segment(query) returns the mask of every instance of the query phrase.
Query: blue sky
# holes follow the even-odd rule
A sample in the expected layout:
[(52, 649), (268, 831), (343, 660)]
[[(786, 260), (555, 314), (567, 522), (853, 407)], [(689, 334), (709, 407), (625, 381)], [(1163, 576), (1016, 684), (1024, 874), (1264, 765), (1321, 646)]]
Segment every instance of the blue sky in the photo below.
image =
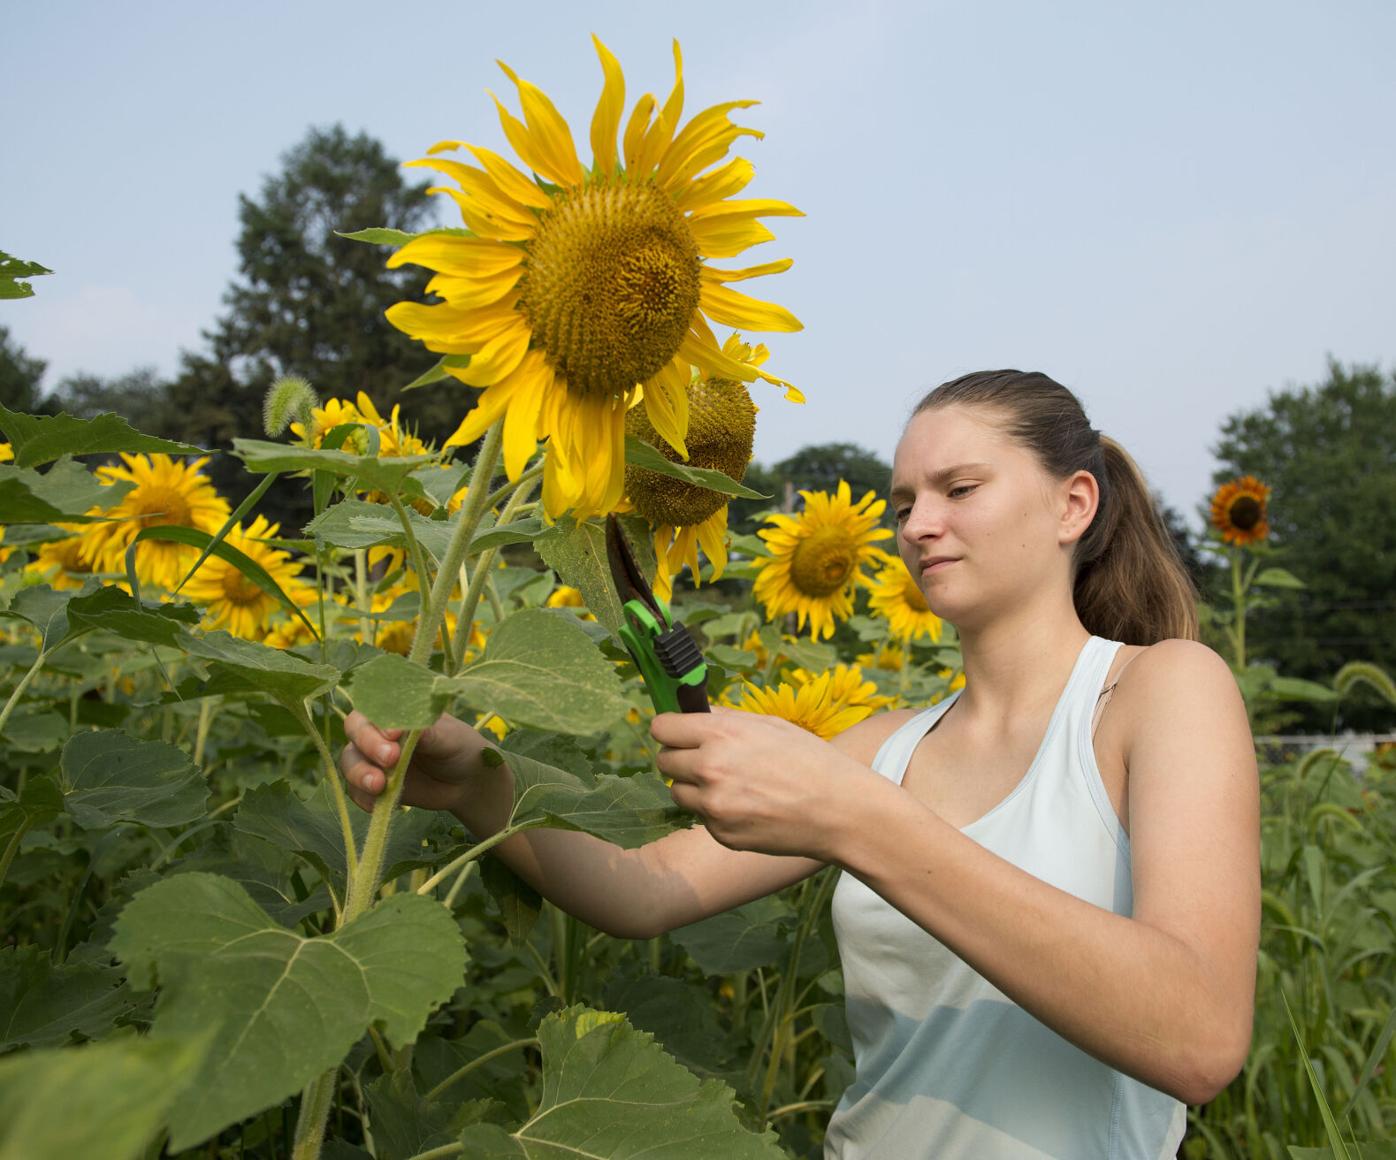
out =
[(769, 463), (808, 443), (850, 440), (889, 456), (910, 405), (931, 385), (974, 368), (1013, 366), (1049, 372), (1081, 395), (1095, 425), (1124, 442), (1169, 503), (1190, 515), (1211, 487), (1211, 446), (1226, 415), (1263, 404), (1268, 391), (1322, 379), (1328, 358), (1396, 365), (1396, 154), (1394, 150), (1396, 7), (1384, 0), (1181, 2), (792, 3), (776, 0), (677, 5), (540, 1), (529, 6), (452, 3), (74, 3), (11, 5), (6, 17), (7, 98), (1, 107), (0, 249), (51, 266), (30, 300), (0, 304), (0, 321), (30, 354), (49, 361), (48, 386), (70, 372), (116, 375), (145, 364), (172, 372), (181, 347), (197, 348), (236, 269), (237, 194), (252, 193), (312, 124), (368, 131), (404, 161), (445, 137), (506, 148), (486, 90), (514, 99), (493, 60), (501, 57), (553, 97), (583, 144), (601, 79), (588, 35), (597, 32), (626, 66), (628, 97), (669, 91), (672, 37), (683, 42), (688, 112), (739, 96), (762, 101), (744, 120), (767, 135), (740, 148), (758, 167), (751, 194), (793, 200), (808, 217), (771, 220), (778, 238), (750, 258), (794, 257), (792, 271), (750, 287), (796, 311), (804, 332), (770, 337), (771, 368), (806, 391), (802, 408), (758, 388), (757, 458)]

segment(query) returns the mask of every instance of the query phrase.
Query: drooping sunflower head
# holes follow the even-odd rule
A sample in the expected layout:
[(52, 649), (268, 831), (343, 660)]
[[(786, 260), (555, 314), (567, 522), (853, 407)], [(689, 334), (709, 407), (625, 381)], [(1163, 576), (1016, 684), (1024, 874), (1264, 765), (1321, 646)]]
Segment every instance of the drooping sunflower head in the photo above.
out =
[(775, 688), (764, 688), (749, 680), (744, 681), (738, 697), (723, 696), (720, 702), (730, 707), (782, 718), (827, 740), (856, 724), (890, 702), (892, 698), (878, 695), (875, 684), (864, 680), (858, 666), (840, 665), (817, 675), (798, 668), (783, 674), (790, 679), (781, 681)]
[[(671, 594), (673, 576), (688, 564), (695, 582), (699, 584), (698, 545), (712, 562), (712, 580), (720, 578), (727, 563), (726, 536), (728, 496), (630, 463), (625, 470), (625, 496), (634, 509), (654, 526), (657, 567), (655, 590), (665, 600)], [(687, 388), (689, 422), (686, 460), (660, 436), (643, 406), (632, 407), (626, 417), (626, 433), (652, 445), (671, 462), (718, 471), (740, 482), (750, 462), (754, 441), (757, 409), (745, 385), (738, 380), (707, 377), (695, 368)], [(735, 333), (724, 344), (723, 353), (737, 361), (759, 366), (766, 360), (766, 347), (746, 345)]]
[(770, 554), (754, 562), (759, 571), (752, 591), (764, 606), (768, 620), (795, 612), (800, 632), (808, 621), (813, 639), (832, 636), (836, 622), (852, 616), (854, 587), (870, 583), (864, 567), (889, 563), (895, 558), (875, 545), (893, 533), (877, 524), (886, 504), (870, 491), (854, 504), (847, 481), (840, 481), (835, 493), (801, 491), (805, 506), (799, 515), (777, 513), (766, 517), (769, 526), (758, 531)]
[(93, 569), (90, 561), (84, 558), (83, 543), (81, 536), (82, 525), (60, 525), (74, 534), (62, 539), (44, 542), (38, 546), (35, 556), (25, 566), (25, 573), (40, 578), (56, 590), (76, 590), (82, 588), (92, 573)]
[[(760, 378), (795, 390), (752, 364), (734, 359), (718, 347), (710, 322), (762, 331), (797, 331), (801, 325), (787, 309), (730, 290), (728, 283), (786, 270), (788, 259), (734, 271), (707, 266), (708, 259), (729, 258), (774, 237), (758, 218), (800, 213), (785, 202), (734, 198), (755, 175), (750, 162), (726, 154), (739, 137), (761, 135), (731, 122), (730, 114), (755, 102), (735, 101), (708, 108), (681, 125), (684, 95), (681, 59), (675, 44), (676, 85), (662, 105), (649, 93), (638, 100), (621, 133), (626, 84), (617, 59), (596, 40), (605, 83), (589, 129), (593, 163), (580, 161), (569, 126), (545, 93), (501, 64), (521, 99), (522, 121), (496, 100), (503, 132), (524, 168), (485, 148), (457, 141), (440, 142), (420, 162), (456, 183), (431, 190), (452, 197), (470, 235), (433, 232), (410, 240), (389, 259), (390, 267), (411, 263), (436, 271), (426, 287), (437, 303), (400, 302), (387, 311), (391, 324), (446, 356), (445, 371), (484, 394), (446, 446), (471, 443), (502, 417), (505, 471), (516, 479), (542, 439), (549, 440), (541, 498), (550, 517), (571, 509), (578, 518), (613, 510), (622, 497), (626, 411), (642, 388), (644, 410), (658, 437), (681, 453), (686, 452), (690, 366), (712, 378), (750, 382)], [(463, 147), (477, 164), (440, 157)]]
[(895, 559), (886, 563), (877, 573), (872, 583), (869, 598), (870, 607), (887, 620), (893, 637), (904, 642), (925, 637), (936, 643), (941, 640), (944, 622), (929, 609), (919, 585), (901, 560)]
[[(322, 405), (311, 409), (309, 427), (299, 421), (290, 423), (290, 429), (300, 442), (309, 447), (319, 448), (330, 431), (345, 424), (362, 423), (366, 421), (352, 401), (332, 397)], [(366, 441), (362, 432), (353, 432), (346, 439), (342, 449), (358, 454), (367, 453)]]
[(1260, 542), (1268, 536), (1267, 503), (1272, 489), (1253, 476), (1247, 475), (1221, 485), (1214, 495), (1211, 504), (1211, 521), (1224, 542), (1238, 546), (1244, 546)]

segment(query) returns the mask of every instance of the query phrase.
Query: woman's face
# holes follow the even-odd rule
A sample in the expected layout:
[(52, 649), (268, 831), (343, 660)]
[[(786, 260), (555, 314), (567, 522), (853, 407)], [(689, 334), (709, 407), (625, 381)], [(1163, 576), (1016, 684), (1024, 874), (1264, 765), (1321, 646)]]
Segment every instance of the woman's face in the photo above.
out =
[(997, 613), (1020, 606), (1064, 583), (1069, 598), (1071, 545), (1094, 513), (1095, 489), (1086, 485), (1090, 511), (1082, 522), (1080, 476), (1095, 482), (1084, 471), (1061, 483), (1052, 480), (1033, 453), (1004, 435), (996, 425), (997, 411), (953, 405), (921, 412), (911, 419), (895, 451), (890, 502), (897, 518), (899, 554), (914, 578), (918, 579), (931, 611), (963, 629)]

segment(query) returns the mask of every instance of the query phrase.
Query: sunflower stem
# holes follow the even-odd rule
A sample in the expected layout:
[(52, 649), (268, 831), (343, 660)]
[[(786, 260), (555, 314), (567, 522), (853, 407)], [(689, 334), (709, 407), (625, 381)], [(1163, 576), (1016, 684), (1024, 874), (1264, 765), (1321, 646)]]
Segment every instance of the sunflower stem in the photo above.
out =
[[(417, 573), (419, 596), (427, 591), (432, 578), (427, 568), (425, 555), (415, 535), (408, 512), (398, 496), (394, 493), (389, 496), (391, 504), (403, 528), (413, 569)], [(449, 640), (442, 634), (443, 651), (449, 659)], [(419, 621), (417, 638), (420, 638), (423, 621)], [(423, 616), (427, 610), (419, 606), (419, 617)], [(435, 639), (435, 630), (427, 641)], [(425, 663), (426, 658), (422, 656), (421, 661)], [(416, 643), (414, 638), (414, 653)]]
[(373, 645), (376, 639), (371, 616), (371, 608), (367, 591), (367, 550), (361, 548), (354, 551), (355, 571), (355, 602), (360, 614), (360, 631), (364, 644)]
[(48, 655), (47, 651), (41, 648), (33, 663), (21, 679), (0, 711), (0, 735), (2, 735), (6, 724), (27, 688), (41, 669)]
[[(487, 589), (498, 548), (492, 547), (484, 550), (476, 561), (469, 585), (464, 593), (456, 627), (454, 646), (449, 660), (451, 664), (447, 675), (455, 675), (463, 662), (465, 646), (469, 639), (470, 627), (483, 592)], [(539, 475), (525, 473), (513, 486), (514, 490), (498, 519), (499, 524), (507, 524), (521, 505), (527, 500)]]
[(297, 716), (299, 723), (313, 742), (322, 760), (325, 778), (331, 789), (335, 802), (345, 848), (347, 872), (351, 881), (356, 872), (358, 856), (347, 798), (333, 757), (324, 738), (315, 724), (309, 712), (308, 706), (302, 703)]
[(1246, 593), (1242, 575), (1241, 550), (1235, 549), (1231, 553), (1234, 613), (1233, 634), (1236, 670), (1239, 674), (1246, 669), (1246, 643), (1245, 639), (1246, 619)]

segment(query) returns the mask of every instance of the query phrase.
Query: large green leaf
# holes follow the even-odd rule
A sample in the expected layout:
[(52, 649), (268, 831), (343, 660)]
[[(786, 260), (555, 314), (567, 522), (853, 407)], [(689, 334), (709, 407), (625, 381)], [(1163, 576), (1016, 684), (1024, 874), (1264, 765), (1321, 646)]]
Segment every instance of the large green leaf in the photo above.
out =
[(406, 498), (426, 497), (421, 483), (409, 477), (416, 468), (434, 462), (435, 457), (424, 454), (381, 458), (373, 455), (358, 455), (340, 450), (302, 448), (278, 443), (237, 438), (233, 440), (233, 453), (243, 460), (249, 471), (256, 473), (304, 470), (323, 471), (342, 477), (356, 480), (358, 486), (398, 494)]
[[(617, 632), (623, 620), (620, 601), (615, 590), (606, 549), (604, 525), (596, 521), (579, 523), (564, 516), (548, 532), (536, 540), (535, 547), (542, 560), (556, 572), (563, 582), (580, 590), (587, 606), (612, 633)], [(622, 517), (621, 522), (641, 573), (648, 578), (655, 574), (652, 536), (647, 523), (635, 517)]]
[(757, 1135), (744, 1127), (735, 1114), (733, 1089), (717, 1080), (699, 1080), (666, 1054), (647, 1033), (635, 1030), (619, 1015), (575, 1006), (546, 1017), (539, 1028), (543, 1065), (543, 1084), (536, 1113), (511, 1132), (493, 1125), (472, 1125), (460, 1138), (466, 1155), (484, 1160), (505, 1157), (554, 1160), (563, 1156), (603, 1160), (776, 1160), (785, 1156), (772, 1130)]
[(46, 775), (29, 778), (18, 795), (6, 787), (0, 786), (0, 853), (14, 837), (50, 820), (63, 812), (62, 791), (52, 776)]
[(483, 657), (462, 672), (452, 685), (472, 709), (495, 712), (511, 723), (577, 735), (597, 734), (623, 715), (629, 707), (615, 669), (570, 617), (536, 609), (526, 609), (509, 616), (491, 634)]
[(67, 607), (67, 616), (74, 629), (109, 631), (130, 641), (182, 648), (189, 634), (184, 629), (198, 623), (200, 613), (191, 604), (145, 603), (116, 587), (108, 586), (72, 598)]
[(12, 445), (15, 465), (21, 468), (41, 466), (67, 455), (107, 454), (117, 452), (154, 453), (162, 452), (173, 455), (201, 455), (205, 453), (202, 448), (136, 432), (122, 417), (112, 413), (101, 414), (91, 419), (76, 418), (65, 413), (54, 416), (31, 415), (12, 411), (0, 404), (0, 430)]
[(207, 784), (185, 751), (161, 742), (138, 740), (116, 730), (75, 733), (64, 747), (61, 764), (67, 813), (84, 829), (106, 828), (119, 822), (131, 822), (152, 827), (167, 827), (192, 823), (204, 816), (208, 793)]
[(169, 1108), (181, 1097), (187, 1078), (196, 1071), (207, 1048), (206, 1036), (190, 1041), (129, 1038), (90, 1046), (32, 1051), (0, 1061), (0, 1160), (70, 1160), (95, 1156), (106, 1160), (134, 1160), (145, 1155)]
[(273, 922), (237, 884), (215, 875), (192, 873), (169, 878), (139, 893), (118, 919), (112, 949), (126, 966), (133, 986), (147, 989), (158, 982), (163, 991), (153, 1030), (158, 1036), (187, 1037), (216, 1026), (211, 1050), (169, 1117), (171, 1151), (189, 1148), (233, 1123), (284, 1100), (341, 1060), (374, 1023), (393, 1047), (406, 1046), (421, 1031), (430, 1012), (449, 998), (463, 977), (464, 942), (453, 918), (438, 902), (412, 894), (396, 894), (329, 936), (306, 938)]
[(0, 522), (7, 524), (38, 524), (55, 522), (86, 523), (102, 517), (86, 514), (94, 507), (105, 509), (120, 501), (135, 484), (127, 480), (104, 484), (85, 468), (69, 459), (62, 459), (46, 472), (0, 463)]
[[(300, 855), (341, 895), (346, 879), (346, 859), (339, 817), (328, 787), (321, 784), (306, 798), (299, 797), (285, 781), (254, 788), (245, 794), (233, 822), (237, 831), (270, 842), (278, 848)], [(411, 810), (396, 820), (392, 827), (385, 856), (385, 877), (389, 879), (407, 870), (435, 863), (437, 846), (454, 825), (446, 816), (435, 811)], [(357, 841), (361, 844), (369, 822), (369, 814), (354, 808), (349, 816)]]
[(691, 822), (692, 816), (677, 807), (659, 779), (640, 776), (626, 778), (606, 774), (591, 781), (520, 754), (504, 753), (515, 783), (515, 802), (510, 824), (547, 826), (579, 830), (626, 848), (639, 847)]
[(672, 931), (670, 938), (685, 950), (702, 971), (709, 975), (724, 975), (771, 965), (782, 960), (788, 946), (789, 934), (796, 924), (797, 917), (792, 907), (780, 898), (773, 896), (758, 900)]
[(625, 461), (629, 465), (670, 477), (698, 487), (725, 495), (750, 499), (768, 499), (772, 497), (750, 489), (731, 477), (717, 470), (694, 467), (672, 461), (651, 444), (633, 435), (627, 435), (625, 442)]
[(30, 277), (51, 274), (51, 270), (38, 263), (14, 257), (0, 250), (0, 299), (19, 299), (33, 296), (32, 286), (25, 279)]
[[(383, 545), (406, 548), (407, 540), (402, 524), (391, 507), (350, 497), (330, 506), (307, 525), (305, 530), (320, 544), (352, 549), (359, 549)], [(449, 522), (428, 519), (408, 508), (414, 538), (437, 561), (444, 559), (453, 528)]]
[(347, 675), (343, 688), (356, 709), (382, 728), (423, 729), (432, 725), (445, 709), (456, 689), (456, 683), (397, 654), (385, 653), (370, 660)]
[(134, 1005), (130, 993), (123, 986), (119, 969), (79, 963), (54, 966), (46, 952), (33, 946), (0, 949), (0, 1053), (21, 1046), (37, 1047), (58, 1046), (68, 1042), (74, 1034), (95, 1039), (110, 1031), (116, 1018)]
[(224, 674), (293, 708), (308, 698), (324, 693), (336, 684), (340, 676), (339, 670), (330, 666), (310, 663), (290, 653), (238, 638), (221, 631), (199, 635), (187, 633), (183, 643), (186, 652), (210, 661), (211, 672)]
[(39, 633), (44, 650), (52, 649), (69, 635), (67, 611), (69, 603), (78, 596), (77, 592), (56, 590), (47, 585), (37, 585), (21, 589), (14, 597), (8, 609), (0, 612), (0, 618), (25, 621)]

